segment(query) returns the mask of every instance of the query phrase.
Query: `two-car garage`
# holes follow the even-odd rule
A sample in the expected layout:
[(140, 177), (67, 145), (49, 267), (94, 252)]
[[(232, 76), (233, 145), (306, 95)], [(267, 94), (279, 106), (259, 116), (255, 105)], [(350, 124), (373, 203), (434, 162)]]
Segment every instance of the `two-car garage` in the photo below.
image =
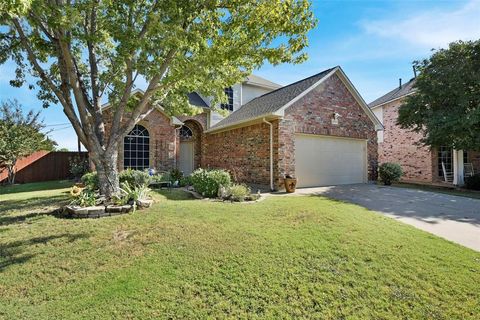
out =
[(298, 183), (298, 187), (306, 187), (336, 185), (344, 184), (367, 183), (367, 141), (363, 139), (343, 138), (328, 136), (305, 134), (295, 134), (295, 170)]

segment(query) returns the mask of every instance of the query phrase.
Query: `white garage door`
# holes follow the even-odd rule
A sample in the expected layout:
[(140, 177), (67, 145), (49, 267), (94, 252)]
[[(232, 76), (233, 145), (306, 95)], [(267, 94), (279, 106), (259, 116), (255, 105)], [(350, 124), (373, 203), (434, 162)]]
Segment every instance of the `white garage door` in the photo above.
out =
[(310, 135), (301, 135), (299, 134), (295, 136), (295, 166), (297, 182), (299, 187), (323, 186), (344, 184), (363, 183), (367, 182), (366, 145), (366, 140), (339, 138), (335, 138), (330, 136)]

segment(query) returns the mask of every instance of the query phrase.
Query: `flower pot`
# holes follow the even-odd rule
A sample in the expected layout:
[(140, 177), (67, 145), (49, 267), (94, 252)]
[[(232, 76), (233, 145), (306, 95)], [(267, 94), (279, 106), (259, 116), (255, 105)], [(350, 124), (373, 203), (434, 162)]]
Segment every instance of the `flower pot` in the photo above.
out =
[(297, 180), (296, 178), (285, 178), (284, 181), (285, 188), (287, 193), (294, 193), (296, 188)]

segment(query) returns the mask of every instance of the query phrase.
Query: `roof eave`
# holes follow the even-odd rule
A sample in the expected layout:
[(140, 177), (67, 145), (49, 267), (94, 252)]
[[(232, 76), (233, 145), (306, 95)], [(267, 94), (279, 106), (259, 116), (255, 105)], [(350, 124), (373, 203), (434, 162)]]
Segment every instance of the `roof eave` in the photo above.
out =
[(231, 124), (226, 125), (217, 127), (213, 127), (205, 131), (205, 133), (217, 133), (247, 126), (262, 122), (264, 120), (262, 119), (270, 120), (282, 118), (276, 114), (272, 113), (267, 113), (269, 114), (264, 114), (256, 117), (243, 120), (231, 123)]
[(416, 93), (416, 90), (414, 90), (408, 93), (395, 98), (389, 100), (385, 102), (383, 102), (377, 105), (370, 107), (370, 109), (374, 109), (387, 104), (403, 98), (405, 97), (413, 94)]
[(262, 88), (270, 89), (274, 90), (278, 89), (282, 87), (281, 85), (272, 85), (264, 84), (248, 80), (247, 80), (242, 83), (245, 84), (250, 85)]

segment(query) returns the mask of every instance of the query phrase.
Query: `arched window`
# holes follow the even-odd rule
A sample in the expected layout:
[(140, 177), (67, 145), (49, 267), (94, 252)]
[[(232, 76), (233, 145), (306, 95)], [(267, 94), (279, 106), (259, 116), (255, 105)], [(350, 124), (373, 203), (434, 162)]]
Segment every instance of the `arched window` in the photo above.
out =
[(192, 138), (193, 137), (193, 133), (191, 129), (187, 126), (183, 125), (180, 129), (179, 134), (181, 139), (188, 140)]
[(137, 170), (143, 170), (149, 168), (149, 134), (146, 128), (140, 125), (136, 125), (133, 129), (124, 139), (124, 169), (129, 168)]

